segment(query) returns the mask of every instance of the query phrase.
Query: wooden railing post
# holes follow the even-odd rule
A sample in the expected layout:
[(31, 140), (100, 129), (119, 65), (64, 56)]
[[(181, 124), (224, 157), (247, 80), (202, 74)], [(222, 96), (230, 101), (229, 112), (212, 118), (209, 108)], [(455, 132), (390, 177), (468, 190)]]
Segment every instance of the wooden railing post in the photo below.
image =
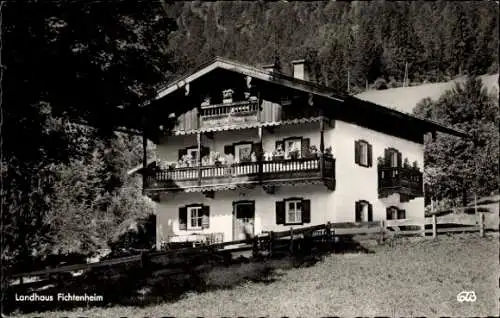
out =
[(272, 257), (274, 253), (274, 233), (275, 232), (271, 231), (269, 233), (269, 244), (268, 248), (269, 254), (268, 252), (269, 257)]
[(252, 254), (253, 258), (255, 258), (259, 255), (258, 242), (259, 242), (258, 235), (255, 235), (253, 239), (252, 248)]
[(432, 217), (432, 237), (435, 238), (437, 237), (437, 229), (436, 214), (433, 214)]
[(291, 227), (290, 230), (290, 242), (289, 251), (290, 255), (293, 255), (294, 249), (293, 251), (294, 247), (294, 236), (293, 227)]
[(201, 134), (199, 131), (197, 134), (197, 160), (198, 178), (198, 185), (201, 185), (202, 176), (201, 163)]
[(384, 220), (380, 220), (380, 231), (379, 244), (383, 244), (384, 240), (385, 228), (385, 222)]
[(479, 227), (480, 237), (484, 237), (484, 232), (485, 228), (484, 223), (484, 214), (483, 212), (479, 212)]

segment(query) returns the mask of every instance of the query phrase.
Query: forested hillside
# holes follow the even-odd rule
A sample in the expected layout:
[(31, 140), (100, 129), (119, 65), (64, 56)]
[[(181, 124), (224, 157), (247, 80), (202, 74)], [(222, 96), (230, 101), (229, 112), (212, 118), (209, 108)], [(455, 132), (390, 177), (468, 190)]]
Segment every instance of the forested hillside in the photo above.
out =
[(397, 86), (397, 82), (403, 82), (407, 62), (409, 81), (419, 83), (425, 81), (445, 81), (459, 74), (476, 74), (495, 73), (498, 69), (498, 4), (493, 1), (368, 1), (342, 2), (334, 1), (302, 2), (224, 2), (174, 2), (166, 6), (168, 14), (177, 22), (178, 30), (172, 34), (169, 46), (178, 75), (216, 55), (234, 59), (254, 65), (271, 63), (277, 53), (285, 72), (290, 72), (290, 60), (306, 57), (313, 63), (317, 82), (346, 91), (349, 70), (350, 82), (350, 91), (357, 92), (380, 78)]

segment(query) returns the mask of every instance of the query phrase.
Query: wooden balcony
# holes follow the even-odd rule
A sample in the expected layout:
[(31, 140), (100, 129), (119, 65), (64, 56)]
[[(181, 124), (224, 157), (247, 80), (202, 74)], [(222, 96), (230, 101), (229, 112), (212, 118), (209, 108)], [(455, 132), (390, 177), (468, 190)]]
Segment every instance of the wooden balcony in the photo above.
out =
[(405, 201), (413, 199), (417, 197), (423, 197), (423, 176), (422, 172), (414, 168), (394, 167), (384, 167), (378, 166), (378, 190), (380, 198), (386, 197), (394, 193), (398, 193), (404, 197)]
[(220, 126), (228, 126), (258, 123), (259, 121), (259, 109), (258, 100), (248, 100), (250, 101), (235, 102), (231, 103), (201, 106), (200, 113), (200, 128), (208, 128)]
[(325, 156), (323, 157), (268, 161), (235, 163), (229, 166), (206, 166), (168, 169), (152, 169), (146, 173), (146, 191), (210, 191), (248, 185), (267, 185), (292, 184), (304, 182), (319, 183), (324, 183), (330, 190), (334, 190), (335, 184), (335, 158)]

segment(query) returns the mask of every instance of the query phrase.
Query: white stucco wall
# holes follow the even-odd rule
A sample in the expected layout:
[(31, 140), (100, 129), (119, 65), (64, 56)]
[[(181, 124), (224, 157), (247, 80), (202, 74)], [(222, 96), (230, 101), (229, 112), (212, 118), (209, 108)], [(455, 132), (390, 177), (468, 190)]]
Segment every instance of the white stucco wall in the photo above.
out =
[[(298, 196), (311, 200), (311, 223), (306, 226), (330, 222), (355, 222), (355, 201), (366, 200), (373, 205), (373, 220), (386, 220), (386, 207), (395, 206), (406, 210), (407, 218), (424, 218), (424, 198), (417, 198), (407, 202), (400, 202), (398, 194), (381, 199), (378, 198), (378, 184), (377, 157), (384, 155), (384, 149), (391, 147), (398, 149), (410, 162), (416, 161), (422, 170), (423, 164), (423, 145), (337, 120), (332, 127), (325, 126), (325, 147), (331, 146), (336, 160), (336, 189), (332, 192), (322, 185), (287, 187), (280, 187), (274, 195), (266, 194), (259, 186), (254, 189), (216, 192), (214, 199), (207, 198), (199, 193), (191, 193), (163, 194), (158, 205), (158, 226), (157, 237), (158, 243), (169, 235), (182, 235), (192, 233), (191, 231), (179, 231), (178, 220), (179, 207), (194, 203), (202, 203), (210, 206), (210, 228), (194, 232), (198, 233), (208, 233), (223, 232), (225, 241), (232, 240), (232, 202), (240, 200), (255, 200), (255, 233), (265, 230), (281, 230), (290, 228), (276, 225), (275, 212), (275, 202), (285, 198)], [(263, 130), (263, 150), (269, 152), (274, 149), (276, 140), (281, 140), (288, 137), (299, 136), (310, 139), (310, 144), (318, 146), (320, 140), (319, 123), (303, 125), (295, 125), (275, 128), (273, 133)], [(213, 151), (224, 152), (224, 146), (240, 141), (258, 141), (258, 130), (255, 128), (214, 133), (214, 138), (210, 139), (203, 135), (202, 143)], [(165, 137), (157, 148), (157, 157), (169, 161), (177, 161), (179, 148), (196, 145), (196, 135)], [(355, 164), (354, 143), (361, 138), (373, 146), (373, 167), (363, 167)]]

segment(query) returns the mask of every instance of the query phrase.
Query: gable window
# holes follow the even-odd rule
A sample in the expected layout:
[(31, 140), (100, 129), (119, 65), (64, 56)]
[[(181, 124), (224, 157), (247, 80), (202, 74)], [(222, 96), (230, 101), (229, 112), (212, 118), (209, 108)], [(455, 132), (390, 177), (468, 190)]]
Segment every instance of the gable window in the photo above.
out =
[(247, 143), (245, 144), (239, 144), (234, 146), (234, 148), (235, 154), (234, 152), (236, 162), (246, 162), (251, 161), (252, 145), (252, 143)]
[(359, 140), (355, 142), (355, 163), (361, 166), (366, 167), (371, 167), (372, 165), (372, 145), (367, 142), (363, 140)]
[(359, 200), (361, 201), (356, 201), (355, 206), (355, 222), (369, 222), (373, 221), (373, 210), (372, 206), (369, 202), (364, 200)]
[(393, 206), (386, 209), (386, 219), (388, 220), (405, 219), (406, 217), (406, 211), (402, 209), (400, 209), (394, 206)]
[(209, 207), (201, 204), (193, 204), (179, 208), (179, 230), (197, 230), (204, 229), (209, 227)]
[(276, 202), (276, 223), (286, 225), (295, 225), (299, 224), (310, 223), (310, 200), (306, 200), (301, 198), (291, 198)]

